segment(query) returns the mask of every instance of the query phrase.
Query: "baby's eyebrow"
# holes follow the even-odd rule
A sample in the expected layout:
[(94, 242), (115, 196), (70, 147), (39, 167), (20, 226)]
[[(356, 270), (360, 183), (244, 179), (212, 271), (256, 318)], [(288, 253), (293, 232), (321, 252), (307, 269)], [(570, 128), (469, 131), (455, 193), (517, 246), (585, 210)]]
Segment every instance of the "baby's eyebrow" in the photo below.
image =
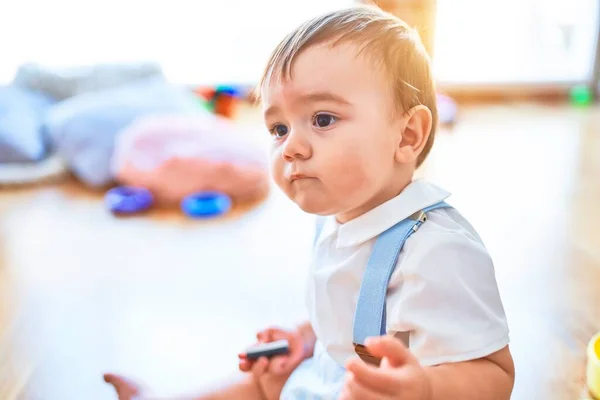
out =
[(279, 107), (275, 106), (270, 106), (264, 113), (264, 118), (267, 119), (274, 116), (280, 111)]
[(298, 102), (334, 102), (343, 105), (349, 106), (352, 104), (342, 97), (333, 93), (329, 92), (312, 92), (314, 93), (309, 93), (299, 96)]
[[(310, 93), (302, 94), (295, 98), (294, 101), (296, 104), (301, 105), (308, 103), (323, 102), (333, 102), (345, 106), (352, 106), (352, 104), (341, 96), (335, 94), (330, 92), (312, 92)], [(280, 110), (279, 106), (273, 105), (266, 109), (264, 113), (264, 118), (274, 117)]]

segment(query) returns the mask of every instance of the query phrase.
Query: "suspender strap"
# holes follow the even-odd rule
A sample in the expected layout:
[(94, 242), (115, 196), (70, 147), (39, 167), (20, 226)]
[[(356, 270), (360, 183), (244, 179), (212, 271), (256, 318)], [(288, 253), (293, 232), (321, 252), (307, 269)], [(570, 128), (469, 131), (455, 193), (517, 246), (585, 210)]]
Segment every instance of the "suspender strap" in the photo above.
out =
[[(387, 230), (380, 235), (375, 244), (362, 279), (354, 320), (353, 340), (356, 353), (366, 362), (378, 365), (380, 360), (370, 356), (363, 342), (369, 337), (386, 335), (386, 297), (390, 278), (395, 268), (400, 251), (408, 237), (417, 230), (427, 220), (426, 213), (435, 209), (451, 207), (446, 203), (440, 202), (415, 213)], [(408, 345), (408, 339), (404, 345)]]

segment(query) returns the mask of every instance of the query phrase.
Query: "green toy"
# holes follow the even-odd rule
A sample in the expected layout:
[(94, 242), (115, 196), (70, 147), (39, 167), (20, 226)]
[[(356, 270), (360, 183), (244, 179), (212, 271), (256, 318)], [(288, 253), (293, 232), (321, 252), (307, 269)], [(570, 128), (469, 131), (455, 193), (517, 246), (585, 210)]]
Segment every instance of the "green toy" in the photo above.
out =
[(578, 85), (571, 88), (569, 92), (569, 97), (571, 104), (582, 106), (588, 106), (594, 101), (594, 97), (593, 92), (588, 86), (584, 85)]
[(212, 113), (214, 112), (214, 106), (213, 102), (207, 101), (203, 98), (199, 97), (198, 96), (197, 101), (201, 107), (207, 110)]

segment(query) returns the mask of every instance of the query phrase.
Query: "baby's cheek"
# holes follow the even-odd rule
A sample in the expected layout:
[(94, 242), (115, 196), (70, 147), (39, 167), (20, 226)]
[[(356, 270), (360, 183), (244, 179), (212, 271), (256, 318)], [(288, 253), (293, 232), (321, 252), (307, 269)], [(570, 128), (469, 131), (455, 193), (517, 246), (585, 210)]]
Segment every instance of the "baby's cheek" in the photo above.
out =
[(284, 167), (282, 158), (280, 154), (276, 150), (272, 150), (270, 155), (269, 166), (269, 170), (271, 177), (275, 183), (280, 187), (283, 182), (283, 167)]
[(346, 152), (343, 157), (338, 158), (337, 162), (331, 164), (333, 183), (342, 196), (349, 196), (357, 192), (363, 192), (369, 189), (371, 171), (367, 161), (364, 156), (360, 151), (355, 151), (351, 152)]

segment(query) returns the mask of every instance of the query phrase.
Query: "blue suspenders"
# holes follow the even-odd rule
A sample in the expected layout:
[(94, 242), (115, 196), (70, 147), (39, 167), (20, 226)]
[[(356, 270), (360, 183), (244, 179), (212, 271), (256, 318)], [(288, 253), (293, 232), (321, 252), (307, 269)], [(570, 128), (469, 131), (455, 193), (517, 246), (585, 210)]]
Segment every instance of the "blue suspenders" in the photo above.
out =
[[(379, 360), (369, 355), (367, 350), (364, 346), (364, 341), (369, 337), (386, 335), (386, 305), (387, 289), (391, 275), (395, 268), (400, 251), (408, 237), (417, 230), (427, 220), (426, 213), (433, 210), (450, 207), (446, 202), (440, 202), (415, 213), (408, 218), (402, 221), (380, 234), (375, 244), (364, 273), (359, 294), (354, 318), (353, 343), (356, 352), (364, 361), (378, 365)], [(323, 221), (317, 221), (317, 238), (319, 237)]]

